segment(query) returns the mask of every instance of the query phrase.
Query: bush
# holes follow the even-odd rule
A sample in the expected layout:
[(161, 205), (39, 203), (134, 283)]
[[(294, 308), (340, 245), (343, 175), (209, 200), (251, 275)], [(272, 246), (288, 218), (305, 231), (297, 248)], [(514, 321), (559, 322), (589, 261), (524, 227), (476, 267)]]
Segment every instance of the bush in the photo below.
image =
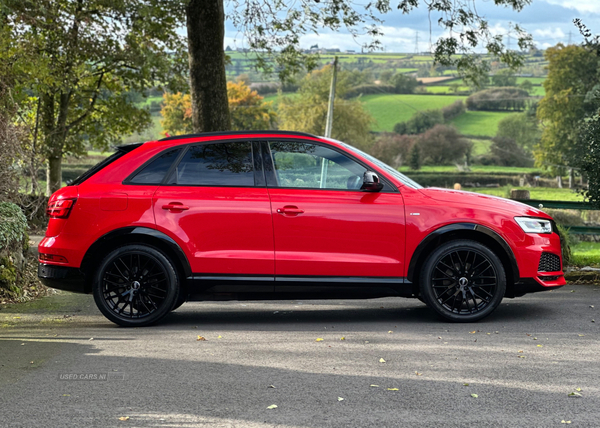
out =
[(461, 99), (452, 104), (441, 109), (444, 121), (448, 122), (466, 112), (466, 108), (464, 103)]
[(419, 136), (418, 142), (423, 158), (423, 163), (438, 165), (450, 164), (456, 162), (463, 161), (472, 148), (472, 143), (461, 135), (454, 127), (445, 125), (437, 125)]
[(396, 93), (395, 86), (390, 85), (363, 84), (350, 89), (344, 94), (344, 98), (353, 98), (365, 94), (374, 94), (387, 93), (391, 94)]
[(408, 135), (420, 134), (430, 129), (439, 124), (444, 124), (444, 118), (441, 110), (427, 110), (425, 111), (419, 111), (407, 121), (398, 123), (394, 127), (394, 132), (398, 134), (410, 134)]
[(409, 152), (414, 145), (414, 137), (409, 137), (405, 135), (401, 135), (390, 133), (385, 133), (379, 137), (373, 146), (370, 151), (372, 155), (387, 164), (395, 168), (402, 166), (407, 161)]
[(511, 114), (501, 120), (498, 125), (497, 137), (505, 137), (513, 139), (517, 145), (527, 151), (531, 151), (538, 140), (541, 134), (538, 128), (538, 124), (535, 118), (525, 113), (519, 113), (515, 114)]
[(390, 80), (391, 85), (395, 86), (395, 93), (402, 94), (409, 94), (413, 93), (415, 89), (420, 83), (413, 77), (400, 73), (395, 74)]
[(512, 138), (502, 137), (493, 137), (490, 149), (492, 157), (496, 160), (495, 164), (503, 166), (530, 167), (533, 166), (533, 161), (525, 150), (518, 145)]
[(529, 96), (527, 92), (521, 89), (509, 87), (496, 88), (480, 91), (468, 97), (466, 103), (468, 110), (489, 111), (506, 111), (511, 110), (520, 111), (525, 109), (526, 105), (526, 101)]
[(588, 183), (588, 187), (584, 194), (587, 200), (596, 207), (600, 209), (600, 116), (595, 117), (583, 123), (580, 137), (581, 145), (584, 154), (580, 163), (583, 173), (587, 174)]
[(413, 144), (409, 154), (409, 162), (410, 168), (411, 170), (416, 171), (420, 169), (421, 167), (421, 155), (419, 146), (417, 144)]
[(17, 284), (25, 268), (25, 259), (24, 254), (27, 250), (28, 242), (28, 237), (26, 232), (27, 226), (27, 221), (25, 216), (21, 210), (17, 205), (7, 202), (0, 202), (0, 288), (11, 293), (18, 294), (18, 289)]

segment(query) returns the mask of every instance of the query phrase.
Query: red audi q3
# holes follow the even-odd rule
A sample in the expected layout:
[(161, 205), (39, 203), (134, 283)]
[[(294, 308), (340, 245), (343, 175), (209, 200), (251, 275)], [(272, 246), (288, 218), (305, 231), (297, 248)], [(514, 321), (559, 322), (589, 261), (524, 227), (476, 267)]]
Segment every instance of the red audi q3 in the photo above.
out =
[(382, 162), (342, 142), (302, 133), (275, 131), (191, 134), (119, 147), (115, 153), (51, 196), (47, 209), (49, 223), (45, 238), (39, 243), (39, 277), (48, 287), (93, 294), (98, 308), (110, 320), (122, 326), (145, 326), (156, 322), (188, 300), (215, 300), (408, 297), (419, 298), (444, 319), (457, 322), (475, 322), (495, 311), (502, 299), (564, 286), (560, 240), (552, 218), (541, 211), (511, 200), (460, 191), (423, 187)]

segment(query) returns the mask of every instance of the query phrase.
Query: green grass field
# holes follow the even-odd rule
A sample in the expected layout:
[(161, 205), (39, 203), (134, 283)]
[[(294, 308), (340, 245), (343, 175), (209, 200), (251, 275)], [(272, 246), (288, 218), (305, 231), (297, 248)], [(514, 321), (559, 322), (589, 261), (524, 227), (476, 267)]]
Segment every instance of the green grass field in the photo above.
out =
[[(473, 165), (469, 167), (472, 173), (487, 173), (524, 174), (535, 174), (542, 175), (541, 169), (535, 168), (508, 167), (492, 165)], [(453, 172), (452, 173), (458, 172), (456, 166), (452, 165), (434, 166), (426, 165), (421, 167), (420, 172), (433, 173)], [(399, 171), (404, 173), (412, 171), (408, 166), (399, 167)]]
[(583, 197), (579, 194), (569, 189), (549, 188), (544, 188), (540, 187), (536, 188), (526, 187), (521, 188), (517, 186), (503, 186), (505, 187), (493, 188), (463, 188), (463, 190), (503, 197), (509, 197), (511, 189), (521, 189), (530, 190), (530, 199), (541, 200), (570, 201), (583, 201)]
[[(432, 86), (427, 86), (425, 87), (427, 92), (431, 93), (442, 94), (442, 93), (449, 94), (453, 94), (452, 90), (453, 88), (449, 86), (438, 86), (434, 85)], [(458, 86), (458, 91), (465, 92), (469, 90), (469, 88), (465, 86), (460, 86), (459, 88)]]
[(580, 242), (571, 246), (573, 258), (572, 264), (580, 267), (587, 266), (598, 266), (600, 263), (600, 242)]
[(451, 104), (456, 101), (466, 99), (462, 96), (451, 96), (417, 95), (379, 94), (373, 94), (360, 97), (365, 107), (377, 121), (373, 129), (374, 131), (387, 132), (391, 132), (396, 123), (408, 120), (416, 112), (431, 109), (439, 109)]
[(473, 142), (472, 156), (474, 157), (484, 155), (488, 153), (490, 149), (491, 144), (491, 140), (483, 139), (471, 139), (472, 144)]
[(462, 134), (469, 135), (476, 135), (492, 137), (496, 135), (498, 128), (498, 123), (504, 118), (513, 113), (494, 112), (474, 111), (467, 111), (467, 112), (455, 118), (452, 122)]

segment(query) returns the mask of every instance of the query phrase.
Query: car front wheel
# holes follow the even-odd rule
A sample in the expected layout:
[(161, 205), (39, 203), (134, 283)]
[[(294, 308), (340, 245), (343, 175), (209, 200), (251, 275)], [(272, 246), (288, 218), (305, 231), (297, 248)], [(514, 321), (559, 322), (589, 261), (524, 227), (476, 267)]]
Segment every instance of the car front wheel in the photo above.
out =
[(177, 272), (170, 260), (160, 251), (152, 247), (141, 245), (128, 245), (116, 249), (107, 255), (97, 269), (94, 280), (93, 293), (95, 301), (100, 311), (111, 321), (119, 325), (129, 327), (150, 325), (156, 322), (169, 313), (179, 298), (179, 280)]
[(506, 288), (506, 275), (502, 263), (496, 254), (487, 247), (475, 241), (467, 240), (455, 240), (441, 245), (428, 257), (422, 268), (420, 279), (420, 294), (428, 306), (442, 317), (453, 322), (472, 322), (477, 321), (487, 316), (495, 310), (504, 296)]

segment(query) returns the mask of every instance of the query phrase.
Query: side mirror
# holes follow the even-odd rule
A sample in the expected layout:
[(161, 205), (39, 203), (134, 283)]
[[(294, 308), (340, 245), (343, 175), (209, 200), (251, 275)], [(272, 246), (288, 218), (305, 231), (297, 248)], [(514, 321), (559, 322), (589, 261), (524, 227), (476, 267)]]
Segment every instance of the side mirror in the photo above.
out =
[(380, 181), (378, 176), (375, 172), (371, 171), (365, 171), (363, 178), (363, 183), (360, 189), (364, 191), (371, 192), (378, 192), (382, 190), (384, 186)]

